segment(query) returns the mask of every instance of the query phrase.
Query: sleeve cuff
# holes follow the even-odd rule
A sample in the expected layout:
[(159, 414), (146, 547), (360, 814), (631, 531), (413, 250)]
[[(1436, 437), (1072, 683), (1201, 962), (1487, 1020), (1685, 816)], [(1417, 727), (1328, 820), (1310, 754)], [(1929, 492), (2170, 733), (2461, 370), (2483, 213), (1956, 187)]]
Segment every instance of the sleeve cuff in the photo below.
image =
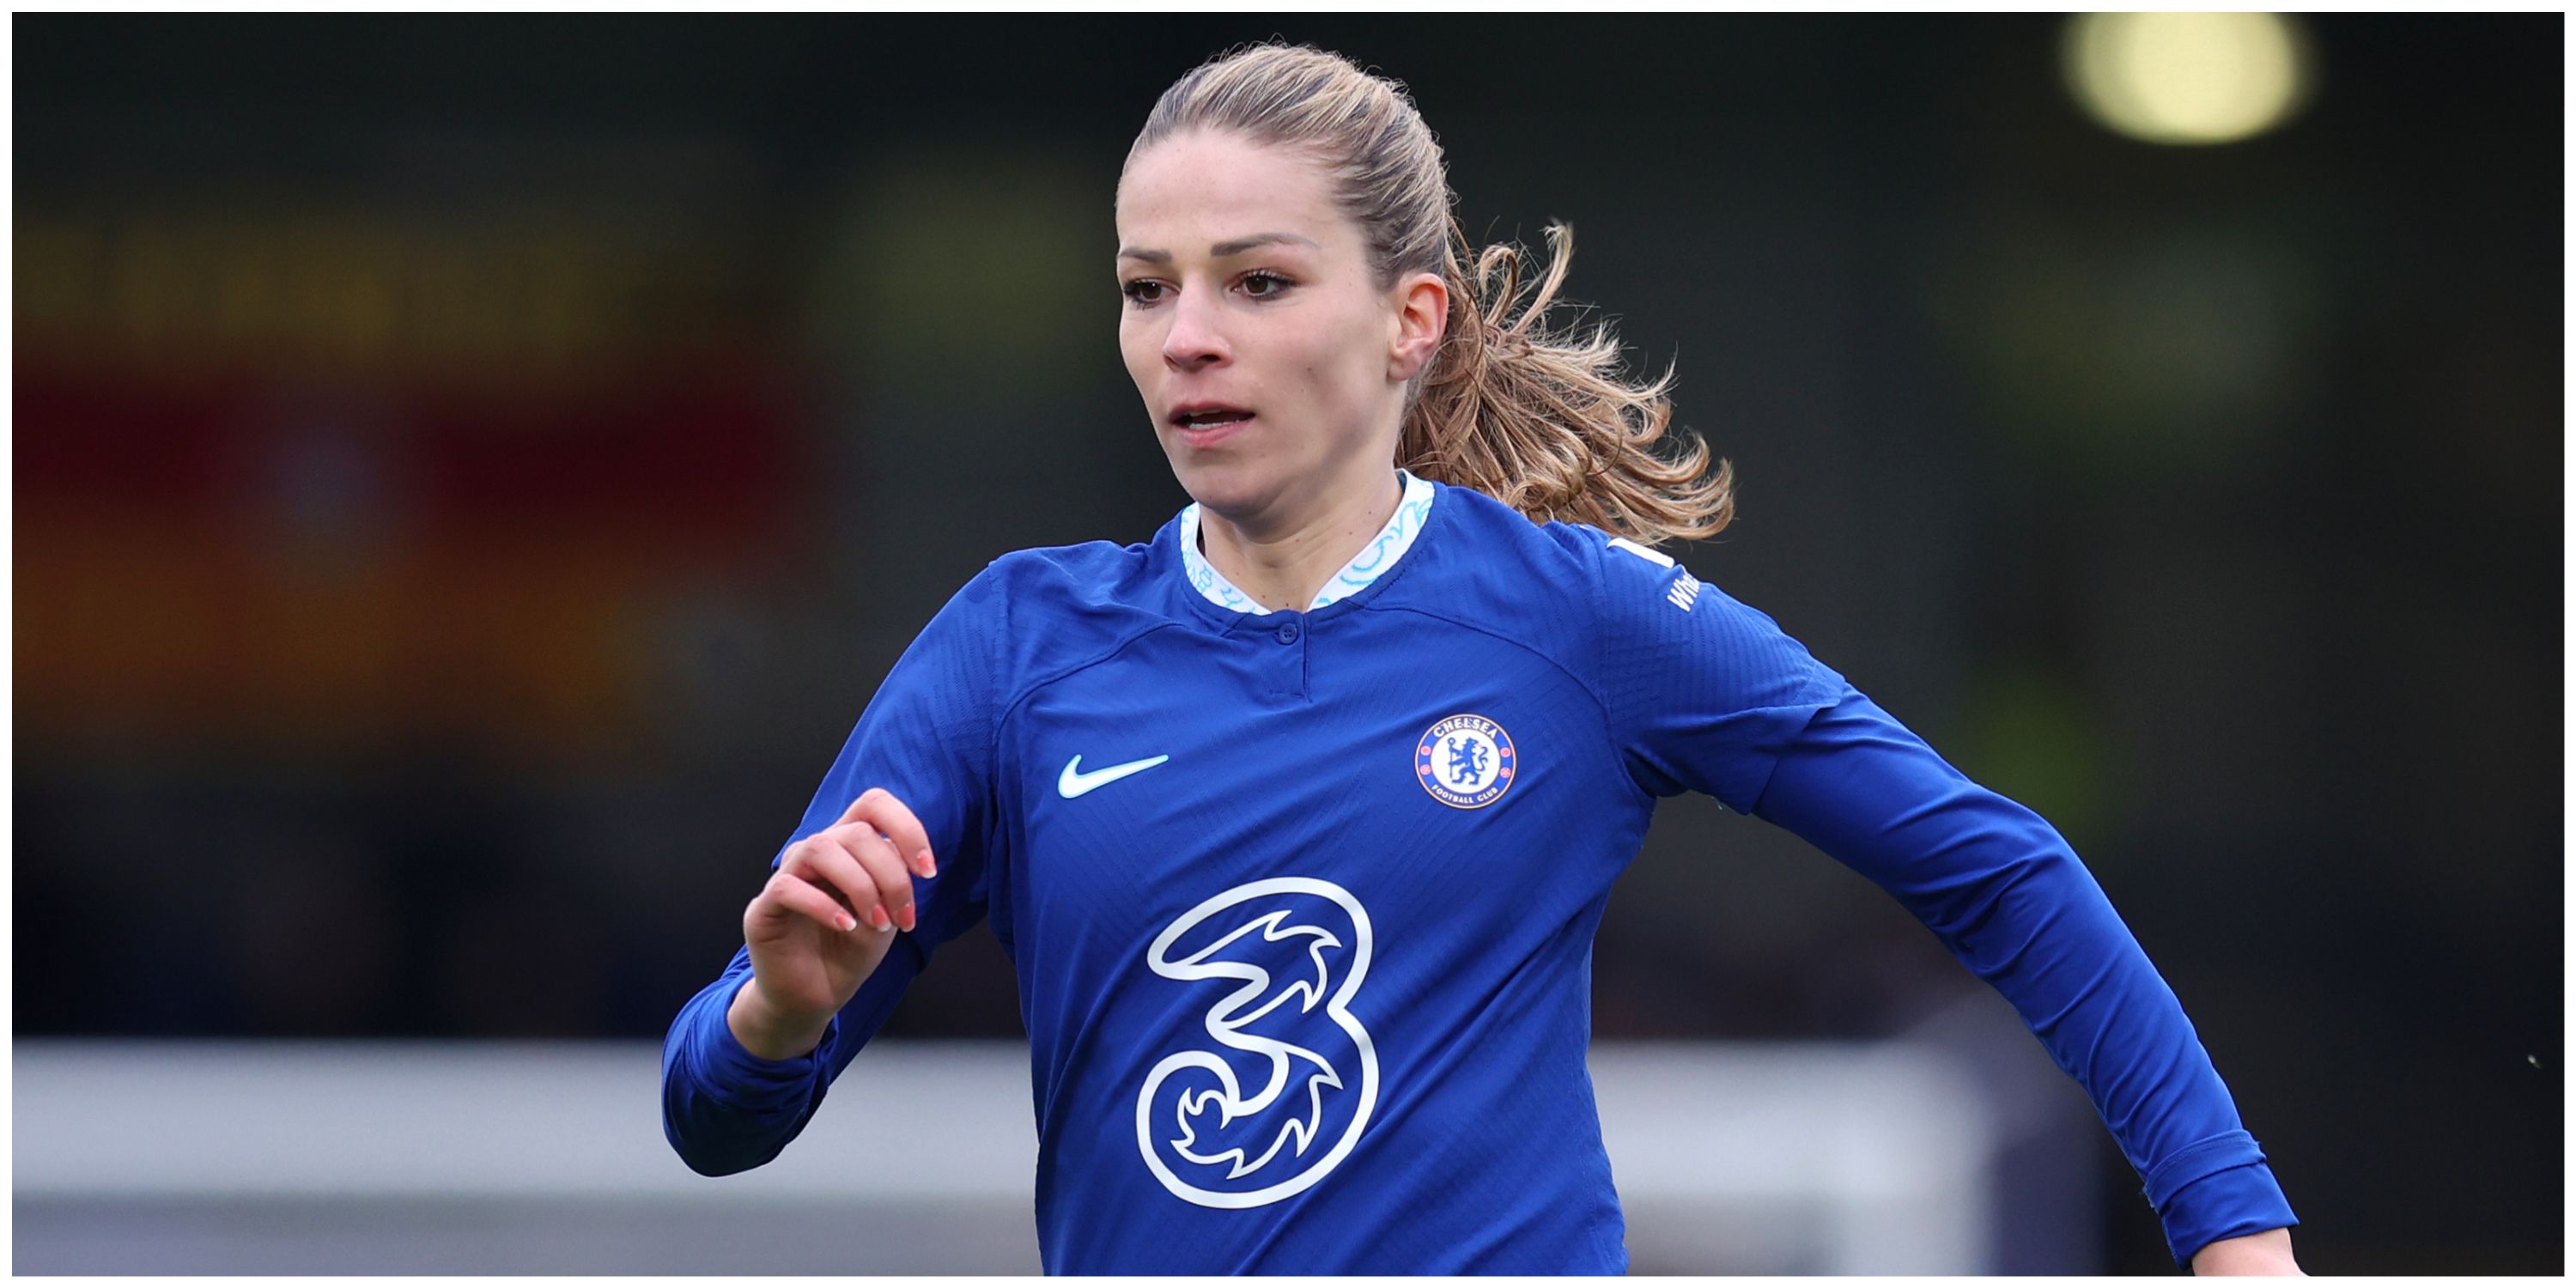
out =
[(2174, 1195), (2197, 1180), (2216, 1172), (2247, 1164), (2264, 1162), (2266, 1157), (2250, 1134), (2240, 1129), (2202, 1140), (2179, 1150), (2169, 1156), (2144, 1177), (2146, 1198), (2157, 1210), (2163, 1211)]
[(763, 1108), (805, 1101), (822, 1070), (821, 1055), (835, 1043), (840, 1018), (830, 1020), (813, 1051), (783, 1060), (768, 1060), (749, 1052), (732, 1032), (727, 1016), (734, 993), (726, 993), (723, 1004), (706, 1008), (697, 1050), (703, 1063), (700, 1071), (708, 1092), (716, 1099), (740, 1108)]
[(2174, 1188), (2157, 1206), (2176, 1265), (2188, 1270), (2192, 1256), (2215, 1241), (2294, 1226), (2299, 1223), (2273, 1173), (2257, 1152), (2256, 1160), (2202, 1173)]

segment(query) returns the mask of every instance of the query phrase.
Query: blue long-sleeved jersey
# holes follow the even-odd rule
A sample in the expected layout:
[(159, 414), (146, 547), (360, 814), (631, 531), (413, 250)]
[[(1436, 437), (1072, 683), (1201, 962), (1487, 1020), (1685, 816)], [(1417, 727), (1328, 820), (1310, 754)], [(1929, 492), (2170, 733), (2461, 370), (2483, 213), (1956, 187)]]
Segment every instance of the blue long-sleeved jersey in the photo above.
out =
[(1590, 945), (1613, 881), (1637, 851), (1657, 799), (1692, 789), (1788, 828), (1885, 887), (2015, 1007), (2059, 1064), (2084, 1086), (2144, 1182), (2179, 1261), (2212, 1240), (2295, 1223), (2278, 1186), (2176, 1000), (2063, 839), (2036, 814), (1973, 783), (1773, 623), (1660, 555), (1579, 525), (1536, 525), (1480, 493), (1411, 481), (1395, 519), (1307, 611), (1256, 612), (1197, 556), (1192, 512), (1139, 546), (1091, 544), (1005, 556), (968, 584), (916, 639), (869, 704), (794, 835), (828, 827), (866, 787), (886, 786), (926, 824), (941, 875), (917, 882), (918, 919), (806, 1057), (771, 1063), (742, 1050), (724, 1016), (750, 969), (743, 953), (680, 1013), (665, 1044), (665, 1132), (691, 1167), (715, 1175), (760, 1165), (794, 1137), (939, 943), (987, 920), (1014, 961), (1032, 1053), (1038, 1235), (1049, 1272), (1547, 1273), (1624, 1271), (1623, 1227), (1586, 1074)]

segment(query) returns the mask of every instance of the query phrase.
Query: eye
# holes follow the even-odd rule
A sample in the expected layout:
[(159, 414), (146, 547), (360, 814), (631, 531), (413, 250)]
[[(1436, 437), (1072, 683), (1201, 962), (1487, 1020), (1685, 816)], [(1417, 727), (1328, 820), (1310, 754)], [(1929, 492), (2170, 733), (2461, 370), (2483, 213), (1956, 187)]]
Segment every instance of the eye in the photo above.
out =
[(1150, 279), (1140, 279), (1121, 284), (1121, 293), (1131, 305), (1141, 306), (1157, 303), (1162, 297), (1164, 283)]
[(1284, 292), (1292, 283), (1288, 278), (1269, 271), (1256, 271), (1246, 275), (1240, 282), (1240, 287), (1248, 297), (1259, 299), (1274, 297)]

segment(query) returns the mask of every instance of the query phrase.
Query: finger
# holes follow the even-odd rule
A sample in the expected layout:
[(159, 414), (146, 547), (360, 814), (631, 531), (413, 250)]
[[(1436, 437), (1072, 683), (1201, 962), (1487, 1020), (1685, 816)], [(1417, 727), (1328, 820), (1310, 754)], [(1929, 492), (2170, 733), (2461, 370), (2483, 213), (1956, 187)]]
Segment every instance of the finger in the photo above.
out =
[(889, 838), (908, 869), (926, 878), (935, 877), (938, 872), (926, 829), (912, 810), (891, 792), (879, 786), (862, 793), (845, 812), (839, 823), (867, 822)]
[(892, 925), (891, 914), (882, 904), (878, 881), (830, 828), (793, 845), (780, 869), (837, 892), (846, 900), (851, 911), (858, 919), (883, 929)]
[(862, 821), (830, 828), (822, 835), (833, 838), (858, 859), (876, 884), (877, 896), (898, 927), (908, 931), (916, 928), (912, 875), (898, 855), (893, 845), (870, 823)]
[(763, 892), (763, 897), (775, 907), (810, 918), (836, 930), (847, 932), (855, 929), (858, 923), (855, 917), (829, 894), (796, 876), (782, 872), (773, 875)]

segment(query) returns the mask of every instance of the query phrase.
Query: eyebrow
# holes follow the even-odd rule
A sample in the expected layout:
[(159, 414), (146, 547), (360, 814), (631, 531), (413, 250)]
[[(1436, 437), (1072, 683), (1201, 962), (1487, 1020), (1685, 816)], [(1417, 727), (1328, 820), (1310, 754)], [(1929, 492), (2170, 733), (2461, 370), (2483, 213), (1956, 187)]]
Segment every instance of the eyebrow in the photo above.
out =
[[(1268, 244), (1293, 243), (1320, 250), (1319, 244), (1304, 236), (1287, 232), (1267, 232), (1213, 244), (1208, 252), (1212, 258), (1227, 258)], [(1118, 258), (1138, 260), (1153, 263), (1170, 263), (1172, 256), (1166, 251), (1125, 246), (1118, 253)]]

